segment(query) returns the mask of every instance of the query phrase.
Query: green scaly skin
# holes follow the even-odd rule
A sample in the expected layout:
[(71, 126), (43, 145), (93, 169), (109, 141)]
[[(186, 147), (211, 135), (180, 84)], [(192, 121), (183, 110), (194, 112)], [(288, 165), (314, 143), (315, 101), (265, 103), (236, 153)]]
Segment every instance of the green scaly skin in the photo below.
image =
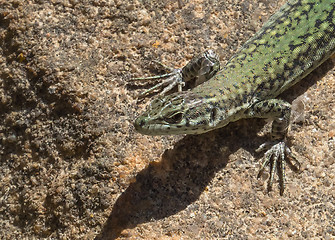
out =
[(284, 142), (289, 122), (291, 107), (289, 103), (275, 98), (281, 93), (302, 79), (332, 55), (335, 51), (335, 0), (290, 0), (274, 14), (256, 34), (249, 40), (242, 47), (219, 72), (206, 82), (189, 91), (176, 93), (155, 99), (148, 107), (146, 112), (137, 118), (134, 125), (138, 132), (149, 135), (199, 134), (223, 127), (229, 123), (244, 118), (269, 118), (274, 119), (272, 126), (271, 142), (262, 145), (259, 150), (268, 149), (261, 165), (260, 175), (266, 166), (270, 163), (270, 178), (267, 190), (271, 190), (274, 172), (278, 171), (280, 183), (280, 192), (281, 196), (284, 190), (285, 164), (287, 163), (297, 171), (299, 167), (295, 166), (292, 161), (300, 165)]

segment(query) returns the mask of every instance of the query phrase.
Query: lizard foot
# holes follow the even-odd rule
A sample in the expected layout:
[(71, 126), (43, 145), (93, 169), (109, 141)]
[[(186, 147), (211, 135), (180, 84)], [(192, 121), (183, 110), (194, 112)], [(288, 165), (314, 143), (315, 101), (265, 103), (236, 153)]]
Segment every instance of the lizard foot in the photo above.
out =
[(164, 89), (158, 95), (164, 95), (171, 90), (176, 86), (178, 87), (178, 92), (181, 92), (186, 85), (186, 89), (191, 89), (210, 79), (219, 71), (220, 67), (219, 56), (212, 50), (208, 50), (198, 56), (191, 59), (183, 68), (175, 69), (169, 67), (165, 65), (158, 61), (154, 61), (162, 66), (169, 71), (169, 73), (150, 77), (134, 78), (130, 80), (160, 80), (162, 81), (151, 88), (141, 93), (138, 97), (143, 97), (152, 92), (158, 88)]
[(155, 61), (169, 70), (170, 70), (170, 73), (155, 76), (147, 77), (135, 78), (129, 79), (134, 81), (141, 80), (161, 80), (161, 82), (146, 90), (138, 95), (138, 98), (143, 97), (152, 92), (158, 88), (163, 88), (163, 90), (158, 94), (160, 95), (164, 95), (176, 86), (178, 87), (178, 92), (181, 92), (183, 87), (185, 86), (185, 83), (182, 76), (182, 69), (173, 69), (166, 66), (159, 62)]
[(299, 162), (290, 149), (283, 140), (279, 141), (275, 141), (267, 142), (261, 145), (256, 151), (257, 152), (266, 151), (263, 158), (259, 172), (257, 178), (261, 176), (264, 171), (266, 166), (269, 165), (270, 169), (270, 175), (267, 188), (269, 193), (272, 189), (272, 185), (276, 169), (279, 177), (279, 183), (280, 195), (282, 196), (284, 192), (285, 184), (285, 172), (286, 162), (289, 166), (294, 172), (299, 172), (301, 166)]

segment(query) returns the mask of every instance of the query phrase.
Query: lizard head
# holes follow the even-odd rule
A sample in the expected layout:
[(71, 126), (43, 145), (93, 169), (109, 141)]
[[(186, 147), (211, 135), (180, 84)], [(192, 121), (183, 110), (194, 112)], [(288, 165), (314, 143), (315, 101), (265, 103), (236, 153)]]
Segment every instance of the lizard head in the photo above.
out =
[(164, 135), (187, 134), (198, 134), (206, 132), (216, 128), (216, 126), (220, 121), (220, 125), (224, 126), (225, 118), (225, 114), (218, 108), (213, 105), (213, 99), (209, 98), (205, 98), (189, 91), (187, 92), (181, 92), (172, 94), (167, 96), (159, 97), (152, 101), (143, 114), (136, 119), (134, 125), (136, 130), (142, 134), (151, 135)]

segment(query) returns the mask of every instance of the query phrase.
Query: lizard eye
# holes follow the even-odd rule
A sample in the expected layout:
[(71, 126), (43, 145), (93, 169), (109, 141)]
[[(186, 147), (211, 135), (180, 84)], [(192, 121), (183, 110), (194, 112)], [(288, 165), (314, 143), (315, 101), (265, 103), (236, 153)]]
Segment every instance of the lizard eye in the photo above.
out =
[(179, 112), (174, 112), (176, 113), (172, 113), (170, 116), (166, 116), (164, 119), (166, 122), (171, 123), (180, 123), (182, 119), (183, 115), (183, 114)]

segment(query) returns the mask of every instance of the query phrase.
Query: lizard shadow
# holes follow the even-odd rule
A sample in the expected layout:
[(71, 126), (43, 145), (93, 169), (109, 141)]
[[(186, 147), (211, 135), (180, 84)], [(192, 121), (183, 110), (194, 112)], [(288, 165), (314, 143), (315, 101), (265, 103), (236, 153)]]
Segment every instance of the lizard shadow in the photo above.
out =
[(190, 135), (186, 136), (175, 144), (173, 149), (166, 150), (162, 156), (161, 161), (157, 163), (152, 163), (147, 167), (137, 174), (135, 182), (131, 183), (127, 189), (120, 195), (113, 207), (113, 209), (101, 233), (96, 239), (114, 239), (121, 235), (122, 230), (136, 227), (139, 224), (164, 218), (175, 214), (181, 211), (198, 199), (209, 183), (220, 169), (225, 168), (228, 162), (229, 155), (235, 152), (242, 147), (251, 148), (250, 143), (250, 139), (256, 138), (256, 132), (264, 125), (262, 124), (250, 131), (255, 133), (241, 139), (244, 130), (239, 127), (241, 121), (230, 124), (224, 128), (200, 135)]
[[(260, 119), (250, 119), (234, 122), (223, 128), (199, 135), (189, 135), (181, 139), (175, 144), (173, 149), (166, 150), (163, 155), (160, 162), (151, 164), (136, 175), (136, 179), (120, 196), (114, 204), (112, 211), (101, 232), (95, 239), (115, 239), (120, 236), (123, 229), (130, 229), (135, 227), (139, 224), (161, 219), (175, 214), (186, 208), (192, 203), (197, 200), (218, 171), (227, 166), (229, 157), (239, 149), (242, 148), (254, 155), (254, 149), (265, 140), (256, 135), (264, 125), (264, 120)], [(288, 94), (284, 93), (284, 99), (290, 101), (300, 95), (325, 74), (326, 72), (317, 76), (312, 76), (304, 85), (296, 86)], [(324, 66), (327, 71), (335, 65), (327, 63)]]

